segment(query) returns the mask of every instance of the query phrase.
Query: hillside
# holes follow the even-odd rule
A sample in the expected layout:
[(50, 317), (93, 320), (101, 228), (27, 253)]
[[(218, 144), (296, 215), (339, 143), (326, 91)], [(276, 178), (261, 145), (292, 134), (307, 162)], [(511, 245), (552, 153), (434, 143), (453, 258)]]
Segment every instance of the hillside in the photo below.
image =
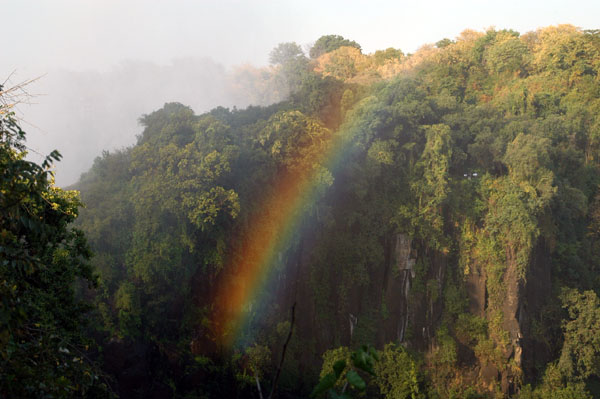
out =
[[(145, 129), (133, 148), (101, 155), (76, 186), (86, 207), (77, 221), (96, 255), (91, 261), (100, 275), (99, 289), (91, 294), (97, 308), (96, 336), (103, 347), (102, 361), (122, 397), (258, 397), (257, 380), (267, 393), (275, 376), (288, 331), (293, 328), (277, 390), (279, 397), (306, 397), (335, 362), (363, 344), (378, 348), (380, 360), (366, 390), (368, 397), (495, 398), (600, 397), (600, 193), (600, 34), (564, 25), (522, 34), (512, 31), (465, 32), (454, 41), (445, 39), (409, 55), (395, 48), (364, 55), (357, 43), (331, 35), (319, 39), (308, 58), (293, 42), (279, 45), (270, 56), (276, 71), (291, 93), (288, 100), (270, 106), (228, 110), (220, 107), (199, 116), (183, 104), (171, 103), (140, 119)], [(289, 319), (295, 303), (294, 325)]]

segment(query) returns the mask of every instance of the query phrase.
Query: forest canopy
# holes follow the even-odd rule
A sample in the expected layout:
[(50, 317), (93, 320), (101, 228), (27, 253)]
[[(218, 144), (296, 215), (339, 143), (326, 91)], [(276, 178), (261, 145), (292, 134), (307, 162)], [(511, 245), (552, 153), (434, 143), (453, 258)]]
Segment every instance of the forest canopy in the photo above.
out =
[[(36, 259), (72, 272), (63, 281), (55, 277), (52, 265), (39, 274), (70, 295), (75, 276), (93, 281), (81, 229), (94, 253), (90, 262), (98, 274), (97, 289), (83, 292), (92, 304), (90, 336), (103, 349), (92, 354), (110, 378), (109, 387), (123, 397), (268, 397), (351, 397), (420, 398), (600, 398), (600, 192), (600, 34), (561, 24), (522, 34), (511, 30), (464, 31), (456, 40), (443, 39), (410, 55), (392, 47), (365, 55), (357, 42), (335, 35), (321, 36), (306, 56), (297, 43), (282, 43), (270, 53), (272, 78), (290, 94), (284, 102), (241, 109), (216, 108), (199, 116), (184, 104), (170, 103), (140, 119), (144, 129), (134, 147), (101, 154), (76, 185), (86, 206), (71, 229), (79, 202), (74, 195), (51, 186), (44, 168), (26, 164), (35, 178), (21, 179), (16, 169), (6, 168), (2, 202), (24, 182), (41, 181), (25, 191), (37, 223), (54, 223), (56, 245), (41, 245), (35, 225), (25, 221), (20, 229), (33, 229)], [(12, 252), (3, 256), (16, 262), (24, 244), (9, 223), (1, 235)], [(53, 314), (48, 326), (57, 327), (61, 308), (44, 296), (43, 305), (24, 309), (25, 314)], [(9, 302), (33, 288), (10, 289), (15, 271), (3, 263), (3, 280)], [(20, 147), (6, 136), (4, 162), (21, 165)], [(22, 217), (3, 208), (2, 223)], [(30, 330), (11, 327), (8, 340)], [(24, 318), (6, 320), (26, 327)]]

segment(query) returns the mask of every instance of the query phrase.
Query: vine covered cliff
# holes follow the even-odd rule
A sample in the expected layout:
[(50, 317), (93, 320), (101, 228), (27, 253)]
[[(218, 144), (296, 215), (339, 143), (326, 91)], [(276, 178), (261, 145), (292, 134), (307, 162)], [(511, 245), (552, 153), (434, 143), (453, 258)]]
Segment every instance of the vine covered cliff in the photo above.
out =
[[(358, 44), (335, 35), (324, 38), (309, 59), (294, 43), (282, 44), (272, 52), (273, 72), (289, 88), (290, 99), (270, 106), (228, 110), (220, 107), (200, 116), (184, 105), (171, 103), (140, 119), (145, 129), (134, 147), (101, 155), (77, 185), (86, 206), (78, 220), (96, 254), (92, 261), (101, 275), (96, 295), (98, 339), (105, 341), (104, 362), (123, 398), (159, 391), (174, 397), (229, 397), (258, 394), (256, 381), (267, 387), (274, 380), (290, 326), (294, 332), (286, 350), (278, 387), (280, 397), (308, 396), (323, 370), (361, 344), (369, 344), (380, 350), (380, 363), (365, 392), (374, 397), (550, 397), (590, 397), (600, 395), (600, 309), (598, 295), (600, 288), (600, 35), (563, 24), (523, 34), (512, 31), (465, 32), (454, 41), (446, 39), (408, 55), (394, 48), (363, 55)], [(289, 311), (296, 304), (293, 326)]]

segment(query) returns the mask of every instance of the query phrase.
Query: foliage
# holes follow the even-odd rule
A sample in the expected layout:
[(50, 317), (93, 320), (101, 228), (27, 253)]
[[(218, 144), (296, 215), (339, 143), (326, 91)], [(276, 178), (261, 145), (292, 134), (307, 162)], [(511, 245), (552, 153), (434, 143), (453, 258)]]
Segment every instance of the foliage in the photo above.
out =
[[(322, 355), (323, 361), (320, 373), (320, 379), (335, 371), (333, 366), (336, 364), (342, 364), (338, 362), (344, 361), (345, 367), (340, 374), (343, 374), (350, 370), (351, 362), (351, 350), (347, 347), (342, 346), (337, 348), (331, 349), (327, 351)], [(340, 389), (343, 385), (343, 381), (341, 380), (336, 382), (336, 386)]]
[(296, 59), (305, 56), (300, 46), (294, 42), (290, 43), (281, 43), (276, 47), (272, 50), (269, 56), (269, 61), (273, 64), (285, 64), (290, 62)]
[(260, 379), (264, 372), (264, 368), (270, 363), (271, 359), (271, 353), (269, 348), (264, 346), (259, 345), (255, 345), (249, 348), (245, 351), (249, 358), (249, 369), (256, 377)]
[(419, 366), (407, 351), (403, 347), (393, 344), (387, 344), (379, 354), (379, 359), (375, 364), (374, 370), (376, 375), (375, 381), (379, 388), (381, 394), (386, 398), (411, 399), (424, 398), (425, 396), (421, 388)]
[[(320, 397), (326, 392), (330, 398), (351, 398), (350, 394), (346, 391), (350, 387), (357, 392), (361, 392), (365, 391), (367, 387), (366, 383), (359, 373), (365, 373), (369, 375), (375, 375), (375, 371), (374, 366), (379, 359), (379, 356), (373, 347), (362, 346), (350, 354), (348, 359), (343, 358), (338, 360), (331, 366), (332, 371), (322, 376), (320, 380), (311, 393), (311, 397)], [(328, 355), (325, 359), (331, 358), (332, 356), (347, 355), (347, 348), (339, 348), (341, 349)], [(343, 384), (340, 393), (336, 392), (333, 386)], [(324, 366), (321, 375), (326, 371)]]
[(89, 358), (89, 342), (83, 333), (89, 305), (75, 297), (75, 284), (80, 280), (92, 288), (96, 281), (89, 263), (91, 253), (83, 233), (71, 226), (78, 213), (80, 204), (77, 192), (63, 190), (55, 186), (50, 168), (53, 162), (60, 159), (60, 154), (54, 151), (39, 165), (26, 159), (25, 135), (11, 113), (1, 113), (0, 118), (0, 367), (0, 395), (4, 397), (36, 398), (41, 397), (109, 397), (109, 390), (96, 366)]
[[(189, 360), (200, 354), (214, 358), (222, 375), (236, 375), (235, 362), (228, 366), (210, 317), (229, 293), (215, 300), (215, 286), (220, 278), (232, 277), (249, 256), (239, 248), (251, 237), (287, 237), (272, 255), (271, 284), (262, 299), (245, 305), (248, 325), (239, 340), (247, 347), (266, 349), (277, 359), (280, 343), (273, 327), (286, 319), (284, 310), (293, 297), (299, 301), (298, 324), (282, 372), (281, 389), (290, 395), (307, 393), (302, 387), (314, 386), (318, 355), (325, 352), (320, 392), (338, 395), (345, 385), (361, 392), (364, 373), (353, 361), (348, 347), (357, 341), (380, 345), (382, 376), (371, 380), (390, 396), (425, 395), (423, 380), (441, 397), (496, 397), (532, 383), (530, 395), (585, 395), (586, 385), (597, 376), (597, 343), (593, 335), (597, 303), (592, 294), (600, 289), (600, 162), (600, 72), (598, 35), (569, 26), (548, 27), (522, 35), (510, 30), (465, 31), (454, 41), (446, 39), (408, 55), (392, 48), (367, 55), (356, 43), (334, 35), (321, 37), (306, 58), (296, 43), (282, 43), (273, 50), (269, 70), (245, 71), (265, 76), (265, 84), (252, 91), (290, 94), (288, 100), (271, 106), (229, 110), (220, 107), (201, 116), (174, 102), (142, 118), (144, 130), (135, 147), (101, 155), (79, 184), (86, 204), (79, 222), (98, 255), (93, 261), (100, 273), (99, 294), (94, 297), (103, 316), (103, 335), (156, 345), (171, 362), (165, 369), (196, 371), (198, 366)], [(308, 176), (310, 191), (300, 199), (277, 191), (284, 183), (292, 187), (297, 176)], [(287, 204), (297, 204), (292, 213), (297, 228), (283, 233), (273, 219)], [(408, 354), (423, 351), (422, 364)]]
[(569, 379), (585, 379), (591, 376), (600, 376), (600, 337), (597, 332), (600, 328), (600, 301), (594, 291), (587, 291), (581, 293), (573, 289), (565, 289), (562, 294), (563, 307), (567, 309), (570, 317), (563, 322), (564, 342), (558, 366), (561, 372)]
[(360, 45), (354, 41), (346, 39), (339, 35), (324, 35), (319, 38), (314, 44), (310, 50), (309, 54), (311, 58), (315, 59), (324, 54), (335, 50), (341, 47), (351, 47), (355, 48), (359, 50), (361, 49)]

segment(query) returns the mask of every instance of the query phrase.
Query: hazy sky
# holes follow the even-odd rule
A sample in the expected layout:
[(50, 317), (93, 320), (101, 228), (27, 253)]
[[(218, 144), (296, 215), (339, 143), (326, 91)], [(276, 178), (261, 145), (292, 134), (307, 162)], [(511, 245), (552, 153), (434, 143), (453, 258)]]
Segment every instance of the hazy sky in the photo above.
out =
[(368, 52), (392, 46), (411, 53), (424, 43), (434, 42), (446, 37), (453, 38), (466, 28), (482, 30), (489, 26), (514, 29), (523, 33), (538, 27), (561, 23), (569, 23), (585, 28), (599, 28), (600, 2), (593, 0), (546, 0), (542, 1), (520, 0), (435, 0), (392, 1), (314, 0), (293, 1), (255, 0), (240, 1), (222, 0), (215, 1), (203, 0), (0, 0), (1, 20), (4, 35), (0, 73), (13, 69), (60, 67), (105, 69), (126, 58), (139, 59), (165, 63), (177, 56), (207, 56), (227, 65), (249, 62), (256, 64), (266, 64), (269, 51), (280, 42), (291, 41), (308, 44), (324, 34), (339, 34), (357, 41)]
[[(166, 101), (187, 102), (198, 114), (218, 105), (242, 105), (247, 99), (233, 97), (220, 88), (227, 87), (227, 72), (232, 66), (249, 63), (259, 66), (267, 64), (268, 54), (278, 43), (294, 41), (306, 48), (323, 34), (339, 34), (358, 42), (366, 53), (390, 47), (413, 53), (420, 45), (458, 36), (463, 29), (510, 28), (523, 33), (544, 26), (568, 23), (587, 29), (599, 28), (600, 2), (596, 0), (502, 0), (389, 1), (317, 0), (292, 1), (258, 0), (237, 1), (225, 0), (0, 0), (0, 22), (4, 36), (0, 58), (0, 84), (13, 70), (12, 84), (46, 73), (41, 82), (31, 86), (30, 92), (46, 95), (35, 98), (36, 105), (20, 110), (25, 118), (38, 127), (27, 127), (29, 145), (45, 154), (56, 147), (65, 155), (56, 180), (61, 184), (73, 183), (103, 149), (111, 149), (133, 144), (140, 128), (135, 125), (138, 117), (159, 107)], [(194, 59), (185, 64), (174, 59)]]

